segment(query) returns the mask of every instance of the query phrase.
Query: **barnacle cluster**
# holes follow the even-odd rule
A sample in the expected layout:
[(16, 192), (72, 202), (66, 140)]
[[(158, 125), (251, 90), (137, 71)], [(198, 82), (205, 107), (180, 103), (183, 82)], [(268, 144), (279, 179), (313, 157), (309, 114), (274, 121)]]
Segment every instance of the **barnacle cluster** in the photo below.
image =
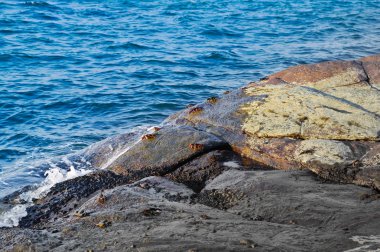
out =
[(207, 102), (211, 104), (215, 104), (218, 100), (218, 98), (216, 97), (211, 97), (207, 99)]
[(199, 113), (203, 111), (203, 108), (201, 107), (195, 107), (189, 110), (189, 114), (195, 114)]
[(144, 140), (152, 140), (156, 138), (156, 135), (154, 134), (147, 134), (143, 135), (141, 139)]
[(102, 191), (97, 199), (97, 203), (100, 204), (105, 204), (106, 200), (106, 198), (103, 193), (103, 191)]
[(189, 143), (189, 148), (194, 151), (198, 151), (203, 149), (204, 147), (204, 145), (203, 144), (195, 143), (191, 143), (190, 145)]

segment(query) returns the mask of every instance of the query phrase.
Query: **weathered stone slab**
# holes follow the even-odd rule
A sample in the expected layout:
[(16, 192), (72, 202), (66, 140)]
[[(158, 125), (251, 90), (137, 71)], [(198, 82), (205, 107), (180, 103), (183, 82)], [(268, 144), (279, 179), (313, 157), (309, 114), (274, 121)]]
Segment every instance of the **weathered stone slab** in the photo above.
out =
[[(379, 116), (364, 109), (346, 100), (341, 99), (327, 93), (304, 86), (286, 85), (267, 85), (247, 88), (246, 93), (253, 96), (267, 96), (263, 101), (255, 101), (245, 105), (242, 108), (248, 115), (245, 120), (243, 128), (248, 134), (260, 137), (280, 138), (287, 137), (291, 137), (305, 139), (332, 139), (355, 140), (379, 140), (380, 123)], [(373, 102), (367, 99), (367, 104), (372, 103)], [(375, 97), (380, 101), (380, 96)], [(354, 90), (347, 90), (348, 93)]]
[(169, 172), (195, 157), (213, 150), (228, 148), (228, 144), (220, 138), (212, 134), (186, 126), (176, 127), (172, 127), (168, 126), (161, 129), (153, 134), (141, 137), (142, 139), (121, 155), (111, 164), (106, 168), (118, 174), (128, 175), (137, 179), (140, 179), (147, 176), (158, 175), (164, 175)]
[[(104, 202), (99, 204), (99, 195), (92, 196), (78, 208), (71, 211), (67, 216), (59, 217), (53, 222), (48, 222), (43, 226), (44, 230), (28, 229), (0, 229), (0, 246), (6, 251), (16, 250), (83, 251), (89, 250), (98, 251), (166, 251), (170, 250), (187, 251), (331, 251), (354, 249), (361, 245), (352, 239), (357, 236), (365, 237), (376, 236), (378, 231), (380, 203), (375, 193), (367, 188), (350, 185), (323, 183), (308, 171), (250, 171), (235, 169), (229, 169), (211, 181), (198, 196), (185, 186), (162, 178), (150, 177), (137, 182), (132, 185), (124, 185), (103, 192)], [(374, 242), (366, 244), (372, 249), (378, 249), (380, 245)], [(199, 197), (204, 204), (190, 203)], [(74, 214), (81, 211), (82, 216)]]
[(250, 171), (228, 170), (216, 178), (204, 188), (204, 192), (233, 192), (244, 195), (242, 199), (235, 202), (227, 211), (233, 213), (238, 213), (246, 219), (259, 220), (274, 223), (288, 224), (297, 226), (312, 227), (323, 230), (336, 232), (344, 240), (355, 235), (377, 235), (379, 230), (380, 214), (376, 211), (380, 210), (380, 194), (370, 189), (353, 185), (344, 185), (321, 181), (309, 171)]
[(196, 192), (200, 192), (204, 188), (206, 184), (220, 174), (225, 170), (230, 169), (268, 169), (270, 168), (258, 163), (252, 162), (252, 160), (243, 158), (239, 155), (231, 151), (227, 150), (223, 150), (221, 151), (213, 151), (194, 159), (178, 168), (173, 172), (166, 175), (166, 177), (174, 181), (184, 184)]
[[(248, 145), (244, 153), (257, 160), (281, 169), (309, 169), (323, 178), (341, 182), (352, 182), (377, 188), (376, 178), (379, 171), (378, 162), (369, 169), (358, 163), (366, 153), (367, 157), (376, 154), (370, 149), (379, 145), (380, 129), (380, 93), (367, 83), (368, 79), (364, 78), (357, 62), (328, 62), (315, 65), (300, 66), (286, 70), (275, 76), (283, 78), (286, 83), (271, 84), (271, 79), (251, 84), (244, 90), (249, 95), (267, 96), (262, 101), (254, 101), (243, 106), (242, 109), (248, 114), (243, 124), (243, 129), (248, 135), (247, 139)], [(332, 67), (324, 74), (320, 73), (327, 67)], [(310, 71), (316, 71), (312, 75)]]
[(168, 124), (181, 125), (188, 125), (213, 132), (223, 131), (222, 136), (225, 139), (230, 136), (226, 135), (230, 132), (233, 133), (239, 132), (237, 133), (241, 134), (241, 122), (244, 117), (244, 113), (238, 109), (244, 104), (254, 100), (260, 100), (265, 97), (255, 97), (249, 96), (244, 93), (243, 89), (238, 89), (240, 90), (231, 91), (219, 98), (212, 97), (202, 103), (188, 107), (188, 108), (169, 117), (166, 121)]
[[(377, 168), (366, 169), (366, 175), (356, 179), (356, 175), (364, 169), (357, 162), (372, 148), (379, 145), (380, 133), (380, 92), (372, 87), (360, 61), (339, 61), (293, 67), (271, 76), (256, 83), (252, 83), (240, 90), (229, 93), (211, 103), (209, 101), (195, 106), (203, 109), (192, 115), (191, 108), (178, 113), (167, 121), (176, 124), (184, 124), (207, 130), (219, 136), (228, 142), (234, 151), (260, 162), (278, 169), (309, 169), (326, 179), (342, 182), (355, 183), (376, 187), (374, 181), (370, 182), (368, 173), (377, 174)], [(323, 158), (319, 158), (324, 150), (332, 150)], [(315, 143), (313, 148), (305, 148), (311, 143)], [(377, 61), (377, 57), (367, 59), (373, 61)], [(333, 145), (340, 146), (341, 148), (332, 147)]]
[(195, 191), (200, 192), (203, 188), (208, 180), (212, 179), (222, 173), (225, 168), (223, 165), (224, 161), (229, 160), (228, 156), (229, 157), (238, 156), (230, 151), (213, 151), (195, 159), (184, 165), (180, 167), (170, 174), (166, 175), (166, 177), (174, 181), (184, 184)]
[(360, 60), (362, 63), (366, 73), (369, 79), (369, 81), (371, 85), (379, 90), (380, 90), (380, 54), (375, 55), (362, 58)]
[(274, 74), (268, 77), (267, 84), (276, 84), (279, 79), (289, 84), (304, 85), (311, 87), (315, 87), (320, 89), (343, 86), (361, 82), (367, 80), (367, 77), (362, 67), (360, 62), (354, 61), (329, 61), (316, 64), (312, 64), (295, 66)]

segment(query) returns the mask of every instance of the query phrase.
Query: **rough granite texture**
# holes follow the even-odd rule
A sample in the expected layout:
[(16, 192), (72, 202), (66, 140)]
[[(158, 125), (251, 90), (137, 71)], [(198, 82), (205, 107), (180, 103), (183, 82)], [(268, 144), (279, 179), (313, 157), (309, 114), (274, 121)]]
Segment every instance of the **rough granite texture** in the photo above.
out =
[[(248, 115), (244, 122), (243, 129), (246, 133), (260, 137), (276, 138), (291, 137), (303, 139), (328, 139), (351, 140), (378, 140), (380, 124), (379, 115), (373, 112), (366, 110), (365, 107), (376, 106), (380, 107), (380, 98), (378, 95), (375, 100), (366, 99), (366, 106), (361, 106), (349, 100), (342, 99), (332, 95), (327, 92), (323, 92), (306, 86), (301, 86), (286, 84), (278, 85), (252, 86), (246, 89), (246, 93), (251, 96), (266, 96), (265, 99), (247, 104), (242, 108)], [(353, 90), (347, 88), (344, 92), (352, 93)], [(370, 92), (379, 92), (373, 90)]]
[[(19, 227), (0, 229), (0, 251), (248, 251), (379, 251), (380, 245), (380, 54), (353, 61), (338, 61), (292, 67), (234, 91), (229, 91), (220, 97), (211, 97), (204, 102), (187, 108), (169, 117), (161, 127), (142, 134), (130, 133), (109, 138), (69, 158), (78, 167), (91, 167), (94, 172), (55, 185), (51, 191), (27, 208), (28, 215), (21, 219)], [(23, 203), (19, 194), (34, 188), (28, 187), (5, 198), (0, 204), (9, 207)]]

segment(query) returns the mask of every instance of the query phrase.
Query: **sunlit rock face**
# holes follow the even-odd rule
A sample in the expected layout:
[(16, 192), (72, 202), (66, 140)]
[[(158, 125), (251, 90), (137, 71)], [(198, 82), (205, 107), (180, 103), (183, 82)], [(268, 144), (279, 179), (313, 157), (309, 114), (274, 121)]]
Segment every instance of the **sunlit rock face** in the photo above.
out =
[[(241, 108), (248, 114), (243, 123), (243, 130), (249, 135), (248, 140), (250, 145), (260, 149), (260, 141), (256, 139), (270, 138), (283, 139), (288, 138), (297, 139), (284, 146), (290, 151), (283, 159), (287, 160), (297, 167), (309, 169), (324, 178), (342, 182), (353, 182), (378, 188), (379, 167), (380, 163), (372, 162), (370, 166), (361, 162), (363, 158), (374, 155), (373, 148), (378, 149), (380, 134), (380, 91), (374, 86), (379, 81), (377, 73), (380, 72), (379, 55), (362, 59), (363, 61), (352, 61), (328, 62), (311, 65), (304, 65), (291, 68), (270, 76), (266, 79), (256, 83), (252, 83), (244, 90), (248, 96), (266, 96), (261, 100), (246, 104)], [(277, 168), (286, 168), (279, 162)], [(276, 141), (274, 148), (283, 143)], [(363, 172), (367, 174), (367, 179), (362, 177)], [(264, 155), (268, 155), (267, 151)]]
[[(212, 103), (208, 101), (195, 106), (202, 107), (201, 113), (193, 115), (187, 111), (178, 112), (168, 120), (176, 124), (185, 124), (210, 131), (226, 140), (235, 151), (247, 157), (278, 169), (309, 169), (324, 178), (336, 181), (361, 184), (378, 188), (378, 162), (372, 162), (370, 166), (362, 162), (363, 158), (374, 154), (373, 149), (379, 147), (380, 131), (380, 92), (377, 86), (380, 82), (380, 54), (360, 59), (356, 61), (340, 61), (296, 66), (251, 83), (239, 90), (231, 92)], [(363, 172), (367, 175), (362, 177)]]

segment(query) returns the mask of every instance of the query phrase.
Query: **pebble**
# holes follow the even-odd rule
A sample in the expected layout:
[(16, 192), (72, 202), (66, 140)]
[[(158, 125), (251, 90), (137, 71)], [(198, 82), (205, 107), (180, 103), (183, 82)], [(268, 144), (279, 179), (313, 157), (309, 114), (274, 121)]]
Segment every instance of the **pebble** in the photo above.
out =
[(111, 224), (111, 222), (106, 220), (102, 220), (104, 221), (100, 221), (100, 222), (96, 224), (97, 227), (102, 228), (102, 229), (110, 226)]

